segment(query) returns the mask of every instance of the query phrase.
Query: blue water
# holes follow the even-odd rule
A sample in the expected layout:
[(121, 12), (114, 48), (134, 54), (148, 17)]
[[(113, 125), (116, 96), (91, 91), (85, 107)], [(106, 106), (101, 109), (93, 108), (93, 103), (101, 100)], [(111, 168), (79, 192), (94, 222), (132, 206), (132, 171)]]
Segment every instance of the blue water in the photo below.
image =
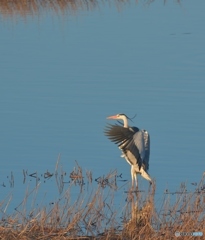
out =
[[(205, 117), (205, 60), (204, 1), (187, 1), (180, 4), (171, 1), (165, 5), (155, 2), (150, 5), (137, 4), (133, 2), (122, 7), (121, 11), (117, 11), (116, 7), (105, 5), (92, 11), (80, 11), (74, 16), (64, 14), (62, 18), (51, 12), (41, 12), (42, 17), (27, 15), (26, 19), (19, 16), (3, 19), (0, 24), (0, 109), (1, 113), (0, 126), (0, 177), (1, 193), (2, 200), (12, 192), (14, 196), (11, 206), (12, 210), (20, 202), (26, 191), (22, 171), (27, 170), (29, 174), (36, 172), (40, 175), (47, 171), (54, 172), (57, 159), (60, 153), (62, 167), (67, 172), (66, 181), (75, 164), (75, 159), (84, 170), (91, 170), (96, 178), (116, 169), (129, 182), (122, 188), (126, 191), (130, 185), (130, 167), (120, 156), (118, 148), (105, 137), (103, 131), (107, 123), (115, 123), (105, 120), (107, 116), (119, 113), (124, 113), (131, 117), (137, 115), (130, 124), (149, 131), (151, 138), (150, 174), (157, 182), (157, 198), (161, 198), (163, 191), (167, 188), (171, 191), (177, 190), (181, 182), (191, 183), (199, 181), (205, 169), (204, 153)], [(46, 185), (46, 191), (51, 192), (51, 202), (58, 198), (58, 190), (53, 191), (54, 177), (53, 184)], [(139, 184), (142, 189), (148, 189), (148, 183), (140, 178)], [(12, 170), (15, 182), (14, 188), (10, 187), (9, 181)], [(33, 184), (31, 188), (35, 186), (35, 179), (27, 178)]]

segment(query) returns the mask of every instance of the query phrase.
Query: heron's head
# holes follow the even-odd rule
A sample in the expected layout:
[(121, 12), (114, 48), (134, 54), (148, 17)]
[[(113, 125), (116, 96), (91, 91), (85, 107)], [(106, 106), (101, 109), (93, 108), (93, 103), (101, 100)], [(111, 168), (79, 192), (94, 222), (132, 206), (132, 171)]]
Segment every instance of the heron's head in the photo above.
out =
[(128, 117), (124, 114), (121, 113), (119, 114), (107, 117), (107, 119), (112, 119), (116, 120), (121, 119), (121, 120), (128, 119)]

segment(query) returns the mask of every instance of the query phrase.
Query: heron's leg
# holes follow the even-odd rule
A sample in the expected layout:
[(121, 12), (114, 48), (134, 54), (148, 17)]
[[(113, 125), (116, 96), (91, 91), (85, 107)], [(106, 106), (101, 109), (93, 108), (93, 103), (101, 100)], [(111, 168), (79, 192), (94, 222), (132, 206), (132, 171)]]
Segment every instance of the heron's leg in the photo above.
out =
[(134, 181), (136, 185), (136, 188), (138, 188), (137, 173), (134, 165), (131, 165), (131, 169), (132, 183), (132, 187), (134, 190)]
[(134, 172), (133, 165), (131, 165), (131, 171), (132, 185), (132, 189), (134, 189)]
[(133, 165), (131, 166), (131, 170), (132, 184), (132, 189), (134, 189), (134, 181), (136, 185), (136, 189), (138, 187), (137, 178), (137, 171), (136, 173), (135, 169)]
[(135, 171), (134, 178), (135, 178), (136, 190), (138, 188), (138, 184), (137, 173)]

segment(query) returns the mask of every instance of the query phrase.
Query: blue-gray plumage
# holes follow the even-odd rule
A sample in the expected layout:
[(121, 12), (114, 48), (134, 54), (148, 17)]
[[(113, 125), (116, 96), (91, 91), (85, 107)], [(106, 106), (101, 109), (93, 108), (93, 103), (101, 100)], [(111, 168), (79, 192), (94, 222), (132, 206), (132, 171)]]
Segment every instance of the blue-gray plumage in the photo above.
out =
[(149, 168), (150, 143), (150, 139), (149, 134), (146, 130), (141, 130), (136, 127), (128, 127), (128, 117), (124, 114), (116, 114), (118, 115), (108, 117), (107, 119), (114, 119), (118, 120), (119, 119), (124, 121), (124, 127), (116, 124), (114, 125), (108, 124), (105, 130), (105, 135), (112, 141), (118, 145), (122, 152), (122, 157), (124, 157), (131, 166), (132, 187), (134, 187), (134, 178), (137, 187), (137, 174), (139, 174), (146, 179), (152, 184), (152, 180), (147, 172)]

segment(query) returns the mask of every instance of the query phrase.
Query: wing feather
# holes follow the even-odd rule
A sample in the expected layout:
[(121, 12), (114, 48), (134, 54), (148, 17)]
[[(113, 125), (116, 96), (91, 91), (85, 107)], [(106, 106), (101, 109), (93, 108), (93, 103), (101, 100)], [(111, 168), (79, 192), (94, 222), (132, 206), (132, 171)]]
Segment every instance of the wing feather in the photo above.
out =
[(142, 130), (144, 134), (143, 133), (144, 141), (145, 151), (145, 155), (143, 161), (143, 163), (145, 167), (144, 168), (146, 172), (149, 168), (149, 164), (150, 150), (150, 136), (149, 134), (146, 130)]
[[(126, 157), (126, 158), (130, 163), (131, 165), (138, 164), (140, 170), (142, 163), (142, 161), (138, 147), (136, 145), (134, 137), (137, 131), (139, 131), (139, 129), (137, 128), (124, 128), (123, 126), (115, 125), (108, 124), (105, 130), (105, 135), (113, 142), (117, 144), (118, 144), (118, 146), (122, 151)], [(129, 153), (131, 152), (132, 154)]]
[(138, 130), (140, 131), (136, 132), (133, 138), (134, 138), (135, 145), (136, 145), (139, 151), (140, 157), (141, 155), (142, 163), (143, 167), (146, 172), (149, 168), (149, 164), (150, 146), (150, 138), (149, 133), (145, 130)]

